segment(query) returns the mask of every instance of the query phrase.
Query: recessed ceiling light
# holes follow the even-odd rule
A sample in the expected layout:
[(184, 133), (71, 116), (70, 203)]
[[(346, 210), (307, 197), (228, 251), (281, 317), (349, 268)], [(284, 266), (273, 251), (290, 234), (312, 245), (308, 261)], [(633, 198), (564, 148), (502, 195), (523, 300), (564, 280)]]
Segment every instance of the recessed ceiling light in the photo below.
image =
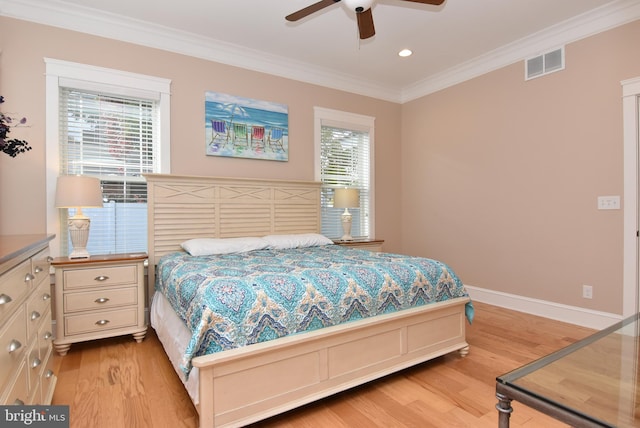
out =
[(408, 49), (403, 49), (397, 54), (401, 57), (407, 57), (411, 55), (412, 55), (412, 51)]

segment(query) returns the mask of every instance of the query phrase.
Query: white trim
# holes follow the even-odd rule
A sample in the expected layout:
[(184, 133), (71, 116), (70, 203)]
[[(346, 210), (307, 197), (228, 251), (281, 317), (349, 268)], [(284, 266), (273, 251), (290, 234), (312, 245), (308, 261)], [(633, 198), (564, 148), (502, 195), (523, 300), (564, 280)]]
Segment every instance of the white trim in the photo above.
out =
[(640, 3), (636, 0), (617, 0), (497, 49), (402, 88), (388, 87), (376, 82), (287, 58), (266, 54), (260, 51), (133, 19), (97, 11), (93, 9), (77, 5), (71, 8), (63, 3), (49, 0), (0, 0), (0, 15), (91, 34), (173, 52), (305, 82), (394, 102), (403, 103), (429, 94), (511, 64), (555, 46), (563, 45), (633, 21), (640, 18)]
[(624, 183), (623, 236), (624, 253), (623, 258), (623, 316), (630, 316), (639, 311), (638, 280), (638, 221), (639, 217), (638, 200), (638, 173), (640, 166), (638, 149), (640, 144), (639, 131), (640, 114), (638, 107), (640, 100), (640, 78), (626, 80), (621, 82), (623, 95), (622, 101), (623, 107), (623, 161)]
[(502, 292), (465, 285), (466, 288), (472, 300), (530, 314), (599, 330), (603, 329), (623, 319), (620, 315), (603, 312), (536, 299), (526, 297)]
[(314, 106), (314, 181), (320, 181), (320, 164), (321, 138), (321, 131), (323, 123), (333, 126), (344, 127), (348, 129), (358, 129), (369, 133), (369, 146), (370, 162), (369, 169), (370, 173), (369, 212), (369, 235), (371, 239), (375, 239), (375, 150), (375, 117)]
[(44, 58), (46, 69), (46, 132), (46, 148), (47, 158), (46, 162), (47, 224), (47, 232), (56, 234), (50, 245), (52, 257), (60, 256), (60, 243), (59, 210), (54, 207), (55, 188), (60, 166), (59, 159), (59, 88), (63, 82), (74, 85), (77, 83), (85, 88), (98, 88), (105, 85), (111, 85), (115, 88), (120, 88), (122, 94), (150, 96), (154, 99), (160, 99), (160, 147), (161, 151), (158, 164), (159, 170), (154, 172), (165, 173), (170, 173), (170, 90), (171, 80), (167, 79), (77, 63), (48, 58)]

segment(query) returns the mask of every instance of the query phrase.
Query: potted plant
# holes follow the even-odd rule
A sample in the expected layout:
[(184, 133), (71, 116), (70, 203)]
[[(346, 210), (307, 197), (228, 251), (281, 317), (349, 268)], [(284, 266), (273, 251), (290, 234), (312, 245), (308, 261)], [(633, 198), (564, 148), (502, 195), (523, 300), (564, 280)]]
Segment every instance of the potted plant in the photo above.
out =
[[(17, 119), (12, 117), (7, 114), (0, 112), (0, 151), (12, 157), (15, 157), (19, 154), (31, 150), (31, 148), (28, 143), (24, 140), (13, 138), (8, 138), (7, 136), (10, 132), (12, 128), (18, 127), (26, 123), (26, 118)], [(0, 104), (4, 103), (4, 97), (0, 95)]]

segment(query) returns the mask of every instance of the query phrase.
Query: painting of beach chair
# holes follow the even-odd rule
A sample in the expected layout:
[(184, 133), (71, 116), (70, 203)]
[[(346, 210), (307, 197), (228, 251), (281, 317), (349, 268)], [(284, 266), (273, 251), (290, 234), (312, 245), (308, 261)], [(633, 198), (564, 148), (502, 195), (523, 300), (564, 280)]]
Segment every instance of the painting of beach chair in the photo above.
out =
[(213, 119), (211, 120), (212, 128), (212, 136), (210, 144), (214, 144), (215, 140), (219, 138), (224, 140), (224, 144), (222, 146), (226, 145), (230, 137), (229, 132), (229, 128), (224, 120), (219, 120)]
[(249, 148), (249, 135), (246, 124), (234, 123), (233, 126), (233, 143), (234, 147), (237, 145), (243, 145)]
[(269, 131), (268, 144), (271, 149), (273, 149), (278, 150), (285, 151), (283, 145), (284, 130), (282, 128), (274, 127)]
[(255, 143), (255, 148), (260, 147), (264, 148), (265, 134), (265, 128), (262, 126), (252, 125), (251, 130), (252, 128), (251, 135), (251, 145), (253, 149)]

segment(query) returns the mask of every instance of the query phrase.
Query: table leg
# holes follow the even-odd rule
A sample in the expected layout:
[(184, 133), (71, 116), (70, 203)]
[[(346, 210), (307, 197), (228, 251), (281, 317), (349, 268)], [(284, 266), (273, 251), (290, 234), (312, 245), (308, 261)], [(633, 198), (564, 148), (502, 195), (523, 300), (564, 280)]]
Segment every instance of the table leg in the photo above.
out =
[(510, 416), (513, 411), (511, 404), (511, 399), (501, 393), (497, 393), (496, 396), (498, 399), (498, 403), (496, 404), (496, 408), (499, 412), (498, 427), (501, 428), (509, 428), (510, 424)]

